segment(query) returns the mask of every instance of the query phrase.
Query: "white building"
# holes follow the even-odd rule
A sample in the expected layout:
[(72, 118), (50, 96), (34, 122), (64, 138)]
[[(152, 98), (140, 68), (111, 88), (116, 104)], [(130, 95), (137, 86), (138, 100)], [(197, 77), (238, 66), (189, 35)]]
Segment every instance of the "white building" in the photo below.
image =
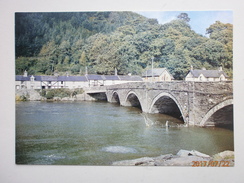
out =
[(222, 67), (220, 67), (219, 70), (207, 70), (204, 68), (200, 70), (193, 70), (193, 68), (191, 68), (191, 69), (185, 78), (186, 81), (226, 81), (228, 80), (228, 76), (227, 75), (222, 69)]
[(71, 89), (96, 86), (110, 85), (123, 83), (130, 82), (138, 82), (142, 81), (142, 78), (138, 76), (130, 76), (108, 75), (96, 75), (74, 76), (68, 76), (70, 75), (62, 76), (33, 76), (28, 76), (26, 70), (24, 74), (25, 75), (16, 75), (15, 84), (16, 89), (42, 89), (63, 88), (67, 88)]
[(154, 81), (152, 82), (163, 81), (170, 81), (174, 80), (174, 78), (166, 68), (156, 68), (152, 69), (149, 69), (145, 71), (142, 75), (143, 81), (147, 82), (151, 82)]

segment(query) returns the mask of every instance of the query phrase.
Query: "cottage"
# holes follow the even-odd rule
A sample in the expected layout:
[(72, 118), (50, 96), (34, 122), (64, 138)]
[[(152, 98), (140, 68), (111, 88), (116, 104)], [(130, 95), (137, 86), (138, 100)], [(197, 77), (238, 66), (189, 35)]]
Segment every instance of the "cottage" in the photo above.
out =
[(153, 82), (160, 81), (170, 81), (174, 80), (174, 78), (166, 68), (153, 68), (155, 69), (150, 69), (145, 71), (142, 75), (143, 81), (147, 82), (147, 81), (151, 82), (152, 80)]
[(219, 70), (207, 70), (204, 68), (200, 70), (193, 70), (193, 68), (191, 68), (191, 69), (185, 78), (186, 81), (226, 81), (228, 80), (228, 76), (222, 69), (222, 67), (220, 67)]

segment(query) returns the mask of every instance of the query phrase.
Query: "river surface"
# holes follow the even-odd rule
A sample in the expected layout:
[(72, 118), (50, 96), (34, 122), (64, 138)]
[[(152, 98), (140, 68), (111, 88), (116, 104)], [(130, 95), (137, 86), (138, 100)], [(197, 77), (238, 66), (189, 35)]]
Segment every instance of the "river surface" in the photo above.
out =
[[(191, 150), (196, 150), (211, 155), (218, 153), (225, 150), (234, 150), (234, 143), (233, 130), (218, 128), (182, 127), (182, 122), (175, 118), (166, 115), (158, 114), (142, 115), (140, 109), (129, 107), (123, 107), (118, 105), (105, 102), (16, 102), (16, 164), (35, 164), (74, 165), (109, 165), (115, 161), (126, 160), (144, 157), (153, 157), (165, 154), (176, 154), (180, 149)], [(169, 121), (170, 128), (165, 126), (166, 121)]]

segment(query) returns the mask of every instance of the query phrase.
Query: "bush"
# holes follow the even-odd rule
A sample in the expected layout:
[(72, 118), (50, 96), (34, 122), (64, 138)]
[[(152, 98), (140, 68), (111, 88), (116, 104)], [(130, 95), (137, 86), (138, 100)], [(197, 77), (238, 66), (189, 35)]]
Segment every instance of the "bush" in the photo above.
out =
[(55, 95), (54, 91), (51, 90), (47, 92), (46, 97), (48, 99), (53, 99)]
[(40, 94), (42, 97), (46, 97), (47, 92), (45, 91), (47, 90), (41, 90)]
[(48, 99), (53, 99), (54, 97), (58, 97), (62, 98), (67, 97), (73, 97), (77, 95), (77, 94), (81, 94), (85, 91), (83, 89), (79, 89), (79, 88), (72, 90), (65, 88), (61, 88), (57, 89), (44, 89), (40, 91), (40, 95), (43, 97), (47, 98)]
[(16, 95), (15, 98), (16, 101), (27, 101), (27, 97), (23, 95), (19, 96), (20, 95)]

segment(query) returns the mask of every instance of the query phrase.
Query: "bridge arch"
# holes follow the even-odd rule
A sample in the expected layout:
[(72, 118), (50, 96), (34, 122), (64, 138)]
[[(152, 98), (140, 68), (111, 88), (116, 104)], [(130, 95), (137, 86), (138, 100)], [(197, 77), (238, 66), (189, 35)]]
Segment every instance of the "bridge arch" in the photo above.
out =
[[(229, 124), (233, 124), (233, 99), (228, 99), (216, 105), (207, 112), (203, 118), (200, 123), (200, 126), (206, 126), (210, 125), (212, 126), (216, 124), (222, 124), (226, 125)], [(224, 119), (224, 118), (227, 118), (226, 123)], [(223, 121), (219, 122), (217, 122), (221, 120)], [(218, 118), (220, 119), (217, 119)]]
[(159, 113), (166, 114), (179, 118), (183, 119), (184, 122), (186, 122), (185, 115), (184, 117), (183, 111), (181, 106), (177, 100), (174, 96), (168, 93), (163, 92), (163, 93), (158, 94), (153, 100), (149, 109), (149, 113)]
[(119, 103), (120, 105), (120, 98), (117, 92), (115, 90), (112, 94), (111, 100), (109, 100), (113, 103)]
[(136, 107), (142, 109), (142, 107), (139, 96), (137, 93), (131, 90), (132, 91), (129, 91), (125, 98), (125, 106), (129, 106)]

